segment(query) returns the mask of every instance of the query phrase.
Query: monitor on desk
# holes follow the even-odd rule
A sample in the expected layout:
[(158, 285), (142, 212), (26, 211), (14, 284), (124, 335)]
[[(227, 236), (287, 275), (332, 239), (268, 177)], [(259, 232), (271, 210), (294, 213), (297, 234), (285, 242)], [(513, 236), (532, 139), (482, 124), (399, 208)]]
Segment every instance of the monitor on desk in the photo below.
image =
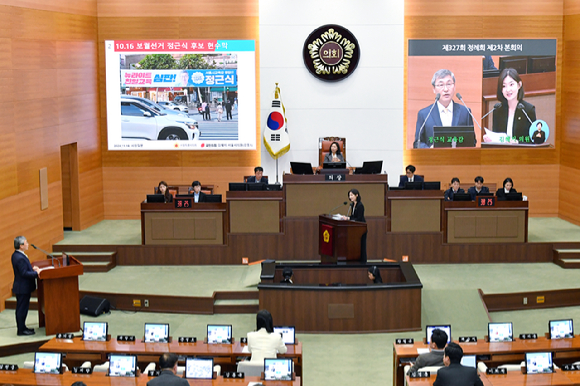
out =
[(229, 184), (229, 191), (246, 191), (247, 189), (247, 183), (243, 183), (231, 182)]
[(303, 175), (313, 175), (312, 165), (310, 163), (296, 162), (290, 162), (292, 174)]
[(108, 375), (112, 377), (135, 377), (137, 373), (137, 359), (136, 355), (110, 354)]
[(533, 353), (526, 353), (525, 363), (526, 367), (526, 372), (528, 375), (532, 374), (553, 373), (553, 369), (552, 352), (535, 352)]
[(470, 194), (464, 193), (455, 193), (453, 196), (453, 201), (472, 201), (471, 196)]
[(506, 323), (488, 323), (488, 335), (490, 343), (495, 342), (509, 342), (513, 341), (513, 327), (511, 322)]
[(269, 191), (278, 191), (282, 190), (282, 186), (279, 184), (270, 184), (266, 185), (266, 190)]
[(83, 322), (83, 333), (82, 340), (87, 341), (106, 341), (108, 333), (108, 323), (104, 322)]
[(346, 169), (346, 162), (324, 162), (323, 165), (323, 169)]
[(207, 325), (207, 340), (208, 344), (232, 344), (232, 325)]
[(273, 328), (275, 333), (280, 333), (282, 337), (284, 344), (294, 345), (295, 343), (295, 327), (293, 326), (274, 326)]
[(33, 372), (39, 374), (62, 374), (62, 353), (36, 352), (35, 355)]
[(523, 197), (521, 192), (513, 193), (515, 192), (511, 192), (505, 195), (507, 201), (522, 201)]
[(550, 339), (574, 338), (573, 319), (568, 319), (566, 320), (549, 320), (549, 329)]
[(213, 369), (214, 365), (213, 362), (213, 358), (186, 358), (186, 363), (185, 378), (196, 379), (213, 379)]
[(468, 367), (476, 368), (477, 367), (476, 360), (476, 355), (464, 355), (461, 360), (461, 365)]
[(441, 190), (441, 184), (439, 181), (435, 181), (431, 182), (426, 181), (424, 182), (423, 183), (423, 189), (426, 190)]
[(222, 201), (222, 195), (220, 194), (209, 194), (205, 196), (205, 202), (208, 203), (221, 203)]
[(168, 343), (169, 337), (169, 324), (159, 324), (145, 323), (145, 343)]
[(383, 163), (382, 159), (381, 161), (367, 161), (363, 162), (363, 166), (360, 168), (356, 168), (354, 172), (354, 174), (381, 174), (382, 167)]
[(451, 343), (451, 325), (427, 325), (426, 328), (426, 338), (427, 344), (431, 344), (431, 336), (433, 332), (433, 330), (438, 329), (443, 330), (441, 331), (447, 332), (446, 333), (448, 337), (447, 343)]
[(266, 190), (266, 187), (267, 185), (263, 183), (252, 183), (248, 184), (248, 191), (261, 191)]
[(292, 359), (288, 358), (284, 359), (270, 359), (266, 358), (268, 359), (264, 359), (264, 380), (268, 381), (281, 380), (292, 380), (293, 367), (293, 363)]
[(474, 126), (433, 126), (434, 136), (434, 148), (444, 148), (467, 147), (475, 147), (476, 143), (474, 130)]
[(412, 182), (405, 182), (405, 190), (422, 190), (423, 188), (423, 182), (421, 181), (414, 181)]
[(146, 198), (147, 203), (163, 203), (165, 202), (165, 198), (163, 194), (148, 194)]

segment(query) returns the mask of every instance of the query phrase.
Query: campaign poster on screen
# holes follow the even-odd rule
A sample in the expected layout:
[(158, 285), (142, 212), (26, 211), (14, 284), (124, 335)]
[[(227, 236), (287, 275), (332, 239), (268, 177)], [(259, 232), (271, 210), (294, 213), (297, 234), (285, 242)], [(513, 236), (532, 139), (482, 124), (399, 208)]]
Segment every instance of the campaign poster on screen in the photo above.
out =
[(255, 40), (122, 40), (118, 41), (105, 41), (106, 63), (107, 133), (109, 150), (256, 150), (256, 95)]
[(556, 68), (557, 39), (478, 39), (426, 40), (410, 39), (408, 43), (407, 136), (407, 149), (474, 148), (553, 148), (555, 143)]

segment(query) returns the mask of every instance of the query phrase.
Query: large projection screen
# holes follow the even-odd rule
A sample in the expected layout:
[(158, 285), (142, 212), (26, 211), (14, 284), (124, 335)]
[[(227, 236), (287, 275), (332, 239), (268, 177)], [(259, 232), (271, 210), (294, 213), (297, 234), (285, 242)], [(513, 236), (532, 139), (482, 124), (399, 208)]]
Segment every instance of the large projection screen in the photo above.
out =
[(106, 62), (107, 130), (108, 150), (256, 150), (256, 89), (255, 40), (148, 40), (124, 41), (105, 41)]
[[(408, 40), (408, 46), (407, 149), (472, 148), (553, 148), (555, 143), (556, 68), (557, 39), (472, 39), (450, 40)], [(449, 70), (453, 75), (440, 78), (440, 70)], [(520, 80), (512, 82), (512, 76)], [(441, 99), (436, 102), (437, 93)]]

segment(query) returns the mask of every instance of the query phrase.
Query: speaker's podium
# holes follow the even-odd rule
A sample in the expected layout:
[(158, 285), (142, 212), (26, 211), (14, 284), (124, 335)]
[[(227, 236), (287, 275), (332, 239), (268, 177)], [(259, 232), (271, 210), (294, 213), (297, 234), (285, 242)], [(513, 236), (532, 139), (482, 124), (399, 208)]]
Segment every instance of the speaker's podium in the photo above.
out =
[(361, 259), (361, 238), (367, 231), (367, 223), (348, 220), (341, 220), (339, 216), (323, 215), (319, 215), (319, 251), (322, 263), (345, 263), (348, 261), (357, 261)]
[[(39, 327), (45, 327), (47, 336), (61, 333), (78, 332), (80, 329), (80, 309), (78, 276), (83, 274), (83, 265), (72, 256), (54, 259), (54, 268), (50, 269), (45, 269), (40, 272), (38, 283), (38, 307)], [(52, 267), (52, 259), (46, 260), (37, 261), (33, 264), (41, 268)]]

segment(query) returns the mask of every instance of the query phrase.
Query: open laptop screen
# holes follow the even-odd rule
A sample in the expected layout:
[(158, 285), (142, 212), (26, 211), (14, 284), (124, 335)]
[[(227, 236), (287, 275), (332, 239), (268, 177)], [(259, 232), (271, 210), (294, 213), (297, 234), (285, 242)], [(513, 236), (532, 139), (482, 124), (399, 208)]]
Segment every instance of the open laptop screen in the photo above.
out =
[(291, 345), (295, 344), (295, 327), (293, 326), (276, 326), (273, 328), (275, 333), (281, 333), (284, 344), (291, 344)]
[(168, 343), (169, 333), (169, 324), (159, 324), (145, 323), (145, 343), (152, 343), (156, 342), (161, 343)]
[(186, 366), (185, 377), (195, 379), (213, 379), (213, 358), (186, 358)]
[(112, 377), (135, 377), (136, 373), (137, 359), (135, 355), (131, 355), (111, 354), (109, 360), (109, 370), (108, 375)]
[(573, 322), (571, 318), (566, 320), (553, 320), (549, 321), (549, 325), (550, 339), (572, 338), (574, 337)]
[(292, 366), (293, 364), (292, 359), (286, 358), (288, 359), (264, 359), (264, 376), (266, 381), (273, 380), (292, 380)]
[(35, 352), (34, 373), (45, 374), (61, 374), (62, 358), (62, 353)]
[(207, 337), (208, 343), (213, 344), (220, 344), (218, 343), (231, 344), (232, 342), (232, 325), (207, 325)]
[(513, 332), (512, 323), (511, 322), (507, 323), (488, 323), (488, 330), (489, 342), (509, 342), (513, 341)]
[(526, 353), (526, 370), (527, 374), (552, 373), (553, 371), (552, 352), (538, 352), (536, 353)]
[(106, 341), (108, 333), (108, 324), (105, 322), (84, 322), (83, 327), (83, 335), (82, 339), (86, 341)]

